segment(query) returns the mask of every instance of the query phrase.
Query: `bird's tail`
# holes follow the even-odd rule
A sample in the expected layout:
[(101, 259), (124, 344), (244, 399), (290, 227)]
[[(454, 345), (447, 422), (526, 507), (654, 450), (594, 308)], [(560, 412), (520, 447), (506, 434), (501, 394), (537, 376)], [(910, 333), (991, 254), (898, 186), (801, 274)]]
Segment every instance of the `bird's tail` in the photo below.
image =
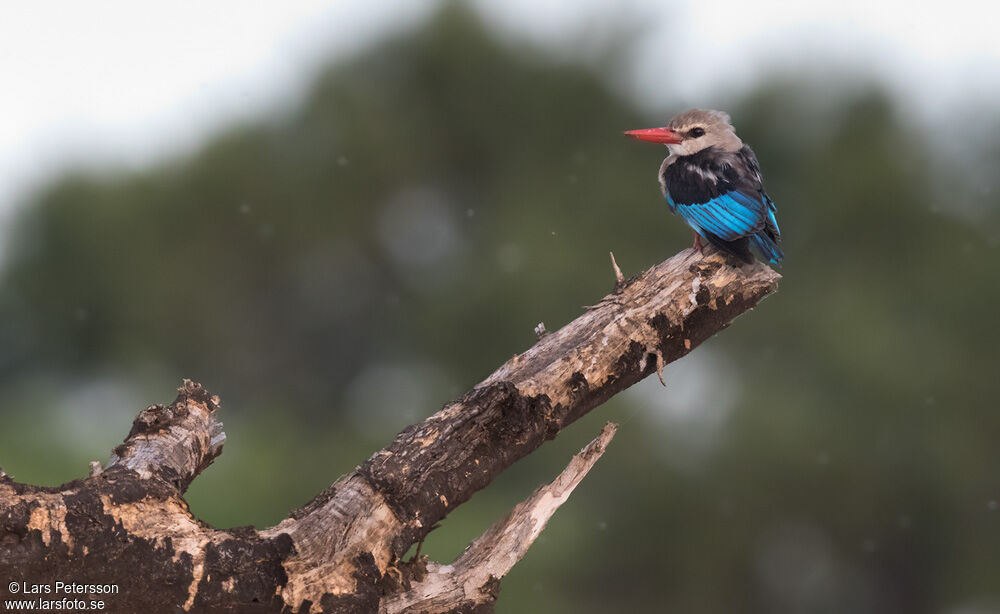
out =
[(750, 237), (750, 243), (754, 250), (760, 254), (762, 258), (772, 264), (776, 265), (780, 264), (784, 256), (783, 252), (774, 237), (765, 231), (761, 231)]

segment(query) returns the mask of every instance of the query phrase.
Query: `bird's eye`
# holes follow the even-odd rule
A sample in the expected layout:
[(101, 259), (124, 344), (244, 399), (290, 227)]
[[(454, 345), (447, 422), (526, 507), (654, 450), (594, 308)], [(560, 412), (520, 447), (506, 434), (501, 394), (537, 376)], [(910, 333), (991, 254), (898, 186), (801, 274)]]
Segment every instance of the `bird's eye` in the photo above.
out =
[(688, 132), (688, 135), (693, 138), (697, 138), (702, 136), (705, 134), (705, 130), (701, 127), (695, 127)]

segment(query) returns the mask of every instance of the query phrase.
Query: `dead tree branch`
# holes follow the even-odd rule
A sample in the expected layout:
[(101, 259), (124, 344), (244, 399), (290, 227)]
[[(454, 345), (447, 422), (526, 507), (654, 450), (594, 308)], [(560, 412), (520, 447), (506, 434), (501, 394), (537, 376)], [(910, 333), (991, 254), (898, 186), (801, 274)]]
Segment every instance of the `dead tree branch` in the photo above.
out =
[(614, 292), (557, 332), (544, 334), (532, 348), (508, 361), (476, 387), (422, 422), (404, 429), (393, 442), (273, 528), (217, 530), (195, 519), (182, 496), (189, 483), (219, 455), (225, 436), (216, 417), (219, 400), (187, 380), (173, 404), (144, 409), (105, 469), (53, 489), (21, 484), (0, 472), (0, 576), (26, 585), (50, 583), (117, 584), (119, 593), (105, 596), (110, 611), (355, 612), (491, 612), (503, 576), (523, 556), (549, 518), (600, 457), (615, 431), (611, 424), (550, 484), (542, 487), (469, 546), (450, 566), (402, 556), (453, 509), (490, 483), (503, 470), (610, 397), (692, 350), (776, 289), (780, 276), (762, 264), (737, 267), (716, 252), (706, 256), (687, 250), (632, 279), (617, 278)]

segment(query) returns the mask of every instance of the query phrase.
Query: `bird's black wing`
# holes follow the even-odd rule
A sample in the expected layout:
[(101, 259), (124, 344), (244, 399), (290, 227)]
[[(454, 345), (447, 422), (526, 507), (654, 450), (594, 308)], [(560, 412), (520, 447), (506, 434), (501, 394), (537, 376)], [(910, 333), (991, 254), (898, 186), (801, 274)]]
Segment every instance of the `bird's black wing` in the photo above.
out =
[(775, 217), (776, 207), (773, 201), (766, 192), (763, 183), (763, 179), (757, 157), (749, 145), (744, 145), (738, 152), (749, 175), (744, 183), (747, 187), (756, 190), (759, 197), (767, 206), (767, 214), (765, 228), (772, 240), (776, 242), (780, 240), (780, 231)]

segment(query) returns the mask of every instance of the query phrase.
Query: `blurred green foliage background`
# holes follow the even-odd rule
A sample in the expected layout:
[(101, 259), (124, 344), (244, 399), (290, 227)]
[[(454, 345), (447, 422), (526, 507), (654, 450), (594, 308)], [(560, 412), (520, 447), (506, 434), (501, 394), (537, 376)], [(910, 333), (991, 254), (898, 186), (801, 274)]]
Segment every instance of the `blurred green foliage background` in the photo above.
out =
[[(192, 377), (222, 397), (228, 441), (223, 456), (192, 486), (188, 498), (196, 515), (219, 526), (272, 524), (389, 441), (395, 432), (466, 390), (534, 341), (533, 326), (560, 327), (612, 288), (608, 250), (631, 275), (689, 246), (690, 234), (663, 206), (654, 176), (664, 151), (623, 140), (621, 130), (661, 124), (680, 107), (646, 115), (611, 86), (606, 71), (503, 42), (459, 4), (448, 4), (430, 22), (326, 68), (297, 107), (221, 131), (200, 150), (141, 171), (67, 174), (35, 194), (9, 234), (0, 280), (0, 461), (19, 481), (54, 485), (77, 477), (123, 438), (135, 413), (148, 403), (169, 401), (181, 377)], [(1000, 612), (1000, 415), (998, 411), (1000, 132), (993, 123), (972, 148), (947, 154), (927, 137), (955, 126), (915, 127), (877, 85), (841, 74), (833, 81), (807, 73), (777, 75), (726, 105), (739, 132), (756, 150), (778, 208), (787, 256), (780, 292), (666, 372), (667, 388), (648, 381), (615, 398), (511, 470), (447, 519), (423, 547), (434, 559), (447, 560), (537, 485), (552, 478), (607, 419), (623, 424), (610, 450), (502, 587), (498, 612)]]

